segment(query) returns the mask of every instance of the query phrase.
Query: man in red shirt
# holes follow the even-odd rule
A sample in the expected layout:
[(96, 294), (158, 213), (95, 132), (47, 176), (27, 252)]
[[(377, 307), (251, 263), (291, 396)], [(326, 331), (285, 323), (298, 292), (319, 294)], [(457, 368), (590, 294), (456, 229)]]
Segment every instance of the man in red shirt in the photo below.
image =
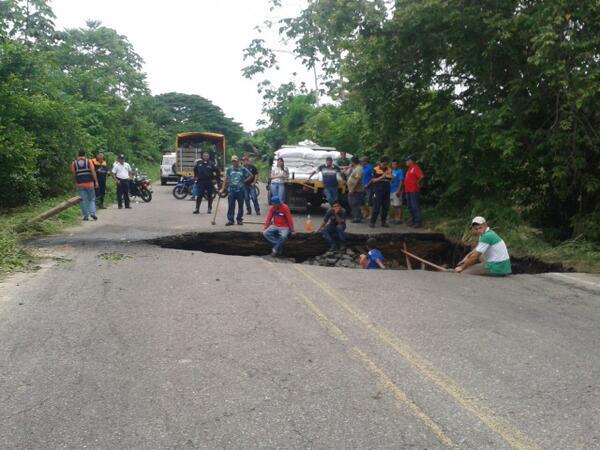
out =
[(424, 177), (424, 174), (416, 162), (416, 157), (413, 155), (409, 155), (406, 159), (407, 170), (404, 182), (405, 189), (407, 200), (407, 206), (409, 207), (412, 218), (412, 224), (409, 225), (416, 228), (422, 227), (422, 220), (420, 202), (420, 188), (421, 182)]
[(263, 235), (273, 246), (271, 256), (275, 257), (282, 254), (283, 248), (291, 233), (295, 233), (293, 220), (288, 206), (280, 201), (282, 200), (277, 196), (272, 196), (271, 201), (272, 205), (267, 215), (264, 227)]

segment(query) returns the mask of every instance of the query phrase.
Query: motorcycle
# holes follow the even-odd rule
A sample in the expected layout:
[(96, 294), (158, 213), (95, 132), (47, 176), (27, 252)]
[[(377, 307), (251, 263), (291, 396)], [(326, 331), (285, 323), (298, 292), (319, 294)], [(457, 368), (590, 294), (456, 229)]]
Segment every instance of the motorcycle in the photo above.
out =
[(152, 199), (152, 189), (150, 180), (145, 176), (135, 169), (133, 179), (129, 179), (129, 191), (132, 196), (139, 197), (145, 202), (150, 202)]
[[(185, 199), (188, 195), (192, 195), (195, 182), (193, 178), (187, 177), (182, 177), (175, 187), (173, 189), (172, 193), (175, 198), (179, 200)], [(214, 199), (216, 195), (222, 184), (222, 182), (214, 182), (213, 186), (212, 197)], [(209, 193), (205, 194), (205, 198), (208, 199), (208, 194)]]
[(179, 200), (184, 199), (189, 195), (191, 195), (195, 183), (193, 179), (189, 177), (182, 177), (173, 189), (172, 193), (175, 198)]

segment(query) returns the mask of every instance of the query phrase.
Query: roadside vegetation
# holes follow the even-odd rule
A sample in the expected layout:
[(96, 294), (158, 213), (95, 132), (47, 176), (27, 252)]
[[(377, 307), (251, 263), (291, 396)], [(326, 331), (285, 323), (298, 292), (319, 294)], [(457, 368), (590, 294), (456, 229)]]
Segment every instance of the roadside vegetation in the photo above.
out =
[[(255, 80), (263, 97), (264, 126), (251, 136), (251, 143), (266, 157), (281, 145), (307, 139), (359, 155), (368, 155), (374, 163), (383, 155), (402, 161), (409, 153), (417, 156), (425, 174), (422, 199), (428, 208), (427, 224), (460, 238), (472, 215), (483, 215), (496, 225), (513, 252), (571, 265), (585, 271), (598, 270), (598, 247), (600, 243), (600, 140), (596, 124), (600, 123), (600, 10), (595, 2), (543, 1), (458, 2), (399, 0), (313, 0), (296, 16), (262, 23), (244, 53), (244, 76)], [(319, 70), (319, 86), (308, 86), (293, 79), (279, 86), (272, 84), (268, 76), (279, 67), (277, 55), (284, 41), (308, 70)], [(267, 42), (262, 31), (269, 28), (278, 30), (282, 42)], [(272, 1), (274, 11), (282, 2)]]

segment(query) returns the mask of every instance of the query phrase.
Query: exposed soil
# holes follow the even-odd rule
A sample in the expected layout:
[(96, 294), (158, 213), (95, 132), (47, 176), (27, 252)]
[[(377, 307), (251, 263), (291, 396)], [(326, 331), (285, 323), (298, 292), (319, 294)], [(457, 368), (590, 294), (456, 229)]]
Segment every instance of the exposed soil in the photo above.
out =
[[(452, 243), (441, 233), (403, 233), (369, 235), (363, 234), (347, 234), (347, 252), (327, 252), (327, 243), (317, 234), (298, 233), (286, 243), (284, 256), (281, 260), (316, 265), (358, 268), (358, 255), (367, 251), (365, 243), (370, 236), (376, 239), (378, 249), (384, 254), (386, 266), (392, 269), (407, 270), (406, 256), (401, 252), (405, 243), (409, 252), (440, 266), (451, 268), (467, 254), (470, 248)], [(198, 251), (226, 255), (251, 256), (266, 256), (270, 254), (271, 248), (260, 232), (234, 232), (189, 233), (148, 240), (152, 244), (167, 248)], [(566, 271), (561, 263), (549, 264), (530, 258), (512, 258), (514, 273), (537, 273)], [(435, 270), (415, 260), (411, 259), (412, 269)]]

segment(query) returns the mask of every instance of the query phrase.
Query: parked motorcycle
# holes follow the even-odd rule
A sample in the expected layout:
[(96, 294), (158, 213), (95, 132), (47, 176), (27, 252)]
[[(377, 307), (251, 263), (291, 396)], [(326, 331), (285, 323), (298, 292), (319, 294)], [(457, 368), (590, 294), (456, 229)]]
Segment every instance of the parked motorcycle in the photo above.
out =
[(189, 177), (182, 177), (173, 189), (172, 193), (175, 198), (180, 200), (186, 198), (187, 196), (192, 194), (194, 184), (194, 180)]
[(145, 202), (150, 202), (152, 199), (152, 189), (150, 180), (146, 176), (142, 174), (136, 169), (134, 173), (133, 179), (129, 179), (129, 191), (131, 196), (139, 197)]
[[(175, 198), (179, 200), (185, 199), (188, 195), (192, 195), (193, 190), (195, 182), (193, 178), (187, 177), (182, 177), (175, 187), (173, 189), (172, 193)], [(221, 183), (215, 183), (213, 186), (212, 198), (214, 199), (216, 195), (218, 190), (220, 189)], [(209, 194), (205, 194), (205, 198), (207, 198)]]

